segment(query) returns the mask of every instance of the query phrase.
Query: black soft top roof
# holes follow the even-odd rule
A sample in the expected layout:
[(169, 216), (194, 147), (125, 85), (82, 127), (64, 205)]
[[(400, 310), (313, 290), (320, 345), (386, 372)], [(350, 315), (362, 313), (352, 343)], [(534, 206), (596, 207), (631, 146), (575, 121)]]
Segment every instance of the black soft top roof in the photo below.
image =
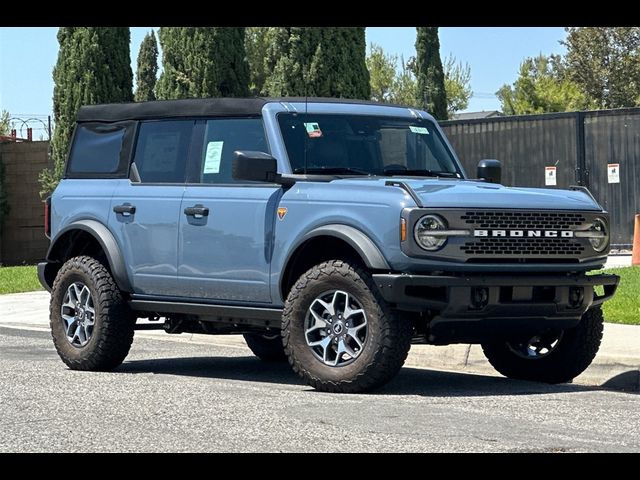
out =
[(79, 109), (77, 117), (77, 122), (108, 122), (164, 118), (218, 116), (260, 116), (264, 104), (272, 102), (294, 102), (325, 103), (338, 103), (397, 106), (370, 101), (336, 98), (297, 97), (277, 98), (270, 98), (254, 97), (252, 98), (216, 98), (194, 99), (164, 100), (133, 103), (119, 103), (84, 106)]

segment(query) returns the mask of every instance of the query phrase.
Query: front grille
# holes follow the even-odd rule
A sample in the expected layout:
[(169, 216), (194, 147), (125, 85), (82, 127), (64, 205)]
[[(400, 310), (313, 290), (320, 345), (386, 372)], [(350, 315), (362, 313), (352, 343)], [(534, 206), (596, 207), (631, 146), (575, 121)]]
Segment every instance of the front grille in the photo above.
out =
[[(583, 224), (586, 220), (582, 214), (570, 212), (525, 212), (503, 211), (467, 211), (460, 217), (466, 224), (475, 226), (480, 228), (523, 229), (548, 229), (557, 230), (568, 229)], [(556, 245), (555, 240), (552, 245)]]
[(539, 255), (552, 256), (577, 256), (583, 253), (585, 247), (573, 239), (567, 238), (512, 238), (496, 237), (494, 238), (479, 238), (466, 243), (459, 248), (468, 255), (512, 255), (535, 256)]

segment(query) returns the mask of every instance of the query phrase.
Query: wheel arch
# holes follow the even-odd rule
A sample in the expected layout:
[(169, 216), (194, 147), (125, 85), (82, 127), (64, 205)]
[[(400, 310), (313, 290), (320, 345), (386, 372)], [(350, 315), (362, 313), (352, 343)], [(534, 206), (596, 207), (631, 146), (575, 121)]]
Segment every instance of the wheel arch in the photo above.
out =
[(61, 265), (69, 258), (76, 255), (90, 253), (96, 254), (96, 249), (103, 253), (109, 270), (120, 290), (128, 292), (133, 291), (129, 280), (124, 259), (116, 240), (108, 228), (96, 220), (86, 219), (76, 221), (66, 226), (53, 238), (46, 256), (46, 265), (44, 271), (44, 280), (50, 288)]
[(389, 271), (390, 267), (387, 261), (376, 245), (366, 234), (352, 226), (340, 224), (329, 224), (314, 229), (303, 235), (287, 255), (280, 280), (280, 294), (284, 301), (291, 287), (297, 278), (309, 268), (323, 261), (335, 258), (358, 258), (366, 268), (378, 271)]

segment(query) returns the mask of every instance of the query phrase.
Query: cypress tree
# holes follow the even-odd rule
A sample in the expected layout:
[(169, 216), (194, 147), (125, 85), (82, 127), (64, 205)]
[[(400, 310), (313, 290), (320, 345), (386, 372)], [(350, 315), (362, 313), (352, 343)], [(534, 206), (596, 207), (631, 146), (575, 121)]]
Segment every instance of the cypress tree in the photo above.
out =
[(157, 79), (157, 65), (158, 49), (155, 35), (153, 30), (146, 34), (141, 44), (137, 60), (136, 84), (135, 101), (139, 102), (152, 100), (156, 100), (154, 90)]
[(417, 27), (417, 34), (415, 46), (416, 50), (416, 65), (417, 93), (416, 104), (430, 113), (438, 120), (447, 120), (447, 104), (443, 69), (439, 51), (440, 47), (438, 35), (438, 27)]
[(268, 33), (269, 46), (265, 60), (265, 70), (274, 73), (266, 80), (263, 93), (272, 96), (321, 96), (366, 99), (370, 98), (369, 74), (366, 65), (365, 29), (360, 27), (330, 27), (322, 28), (300, 27), (274, 27)]
[(210, 97), (238, 97), (248, 95), (249, 73), (244, 44), (245, 27), (160, 27), (159, 37), (163, 55), (162, 57), (163, 71), (156, 87), (156, 97), (164, 99)]
[(61, 177), (78, 108), (82, 105), (103, 103), (132, 101), (132, 72), (130, 64), (130, 33), (128, 27), (60, 27), (58, 33), (59, 51), (56, 65), (53, 70), (54, 89), (53, 101), (55, 128), (51, 144), (53, 168), (44, 170), (40, 175), (42, 194), (46, 194), (54, 189)]

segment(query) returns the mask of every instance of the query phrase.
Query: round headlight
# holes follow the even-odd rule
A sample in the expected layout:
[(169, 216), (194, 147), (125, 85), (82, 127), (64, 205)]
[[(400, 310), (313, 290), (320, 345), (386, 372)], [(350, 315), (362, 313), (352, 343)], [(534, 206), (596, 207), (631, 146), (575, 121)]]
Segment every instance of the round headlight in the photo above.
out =
[(419, 219), (414, 228), (414, 237), (418, 245), (425, 250), (432, 251), (440, 249), (446, 242), (447, 237), (442, 235), (433, 235), (436, 231), (447, 230), (447, 226), (444, 220), (440, 216), (428, 214)]
[(590, 228), (589, 231), (595, 234), (589, 238), (591, 245), (596, 252), (600, 252), (604, 251), (607, 247), (609, 243), (609, 234), (606, 227), (606, 223), (601, 218), (596, 218)]

